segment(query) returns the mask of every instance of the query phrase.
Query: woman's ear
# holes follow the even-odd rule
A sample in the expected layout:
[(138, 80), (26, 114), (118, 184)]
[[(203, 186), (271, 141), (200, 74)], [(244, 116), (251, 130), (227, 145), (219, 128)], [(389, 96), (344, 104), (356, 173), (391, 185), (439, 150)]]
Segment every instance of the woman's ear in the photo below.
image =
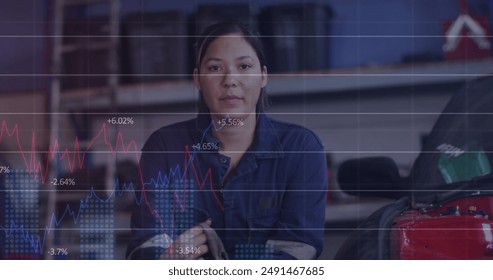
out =
[(194, 68), (193, 73), (193, 80), (196, 87), (200, 92), (201, 89), (200, 84), (200, 80), (199, 73), (197, 68)]
[(264, 66), (262, 68), (261, 78), (262, 76), (262, 86), (261, 86), (262, 88), (266, 86), (268, 81), (267, 68), (268, 67)]

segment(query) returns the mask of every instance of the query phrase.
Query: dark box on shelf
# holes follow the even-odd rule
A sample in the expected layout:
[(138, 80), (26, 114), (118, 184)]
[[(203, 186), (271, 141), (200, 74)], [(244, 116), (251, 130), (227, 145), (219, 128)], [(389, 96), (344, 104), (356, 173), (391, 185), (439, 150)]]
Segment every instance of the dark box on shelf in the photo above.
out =
[(110, 52), (115, 50), (111, 50), (110, 26), (110, 22), (108, 17), (75, 17), (65, 19), (63, 25), (63, 38), (62, 42), (64, 50), (62, 55), (61, 80), (62, 89), (67, 89), (108, 86), (110, 72)]
[(203, 5), (199, 6), (195, 15), (194, 20), (194, 29), (192, 30), (192, 34), (199, 35), (210, 25), (217, 22), (226, 20), (229, 21), (238, 21), (248, 25), (253, 28), (257, 28), (257, 15), (256, 10), (254, 6), (249, 4), (228, 4), (224, 5), (216, 4), (209, 5)]
[(62, 59), (62, 68), (61, 85), (62, 89), (88, 88), (108, 86), (109, 82), (110, 68), (110, 50), (98, 49), (80, 49), (70, 52), (64, 53)]
[(272, 6), (264, 9), (259, 16), (259, 25), (260, 31), (263, 36), (269, 70), (271, 72), (287, 72), (325, 69), (329, 68), (329, 36), (330, 21), (332, 14), (332, 10), (327, 6), (316, 4), (288, 4), (284, 5)]
[(189, 54), (187, 24), (187, 18), (185, 13), (171, 11), (169, 12), (137, 14), (131, 15), (125, 18), (122, 29), (123, 33), (122, 58), (121, 62), (123, 75), (122, 82), (127, 83), (139, 83), (172, 80), (186, 79), (190, 74), (188, 67), (188, 56)]
[(97, 42), (109, 42), (110, 40), (109, 36), (110, 32), (110, 21), (108, 17), (93, 17), (89, 18), (72, 18), (64, 20), (63, 29), (63, 44), (87, 44)]

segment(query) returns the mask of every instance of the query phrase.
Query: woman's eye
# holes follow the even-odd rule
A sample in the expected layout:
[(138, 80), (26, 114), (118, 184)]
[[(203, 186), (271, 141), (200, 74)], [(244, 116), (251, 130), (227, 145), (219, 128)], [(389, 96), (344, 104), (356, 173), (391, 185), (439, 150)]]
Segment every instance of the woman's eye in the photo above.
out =
[(252, 66), (248, 64), (241, 64), (240, 67), (241, 70), (246, 70), (251, 68)]
[(209, 66), (208, 69), (208, 70), (213, 71), (218, 71), (222, 68), (220, 66), (216, 65), (211, 65), (213, 66)]

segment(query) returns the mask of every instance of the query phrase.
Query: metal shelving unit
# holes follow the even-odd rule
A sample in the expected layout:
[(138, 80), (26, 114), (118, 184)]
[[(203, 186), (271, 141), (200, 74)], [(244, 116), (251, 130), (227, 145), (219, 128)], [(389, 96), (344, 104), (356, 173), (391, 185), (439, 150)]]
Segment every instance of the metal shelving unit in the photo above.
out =
[[(101, 93), (98, 98), (105, 101), (112, 109), (116, 103), (116, 97), (119, 86), (118, 77), (117, 73), (119, 68), (118, 61), (120, 14), (120, 0), (54, 0), (53, 5), (53, 20), (54, 24), (53, 33), (53, 41), (51, 61), (51, 71), (52, 75), (48, 97), (48, 103), (50, 130), (49, 142), (51, 146), (60, 139), (62, 125), (67, 112), (77, 112), (83, 108), (68, 107), (64, 97), (66, 94), (62, 89), (62, 77), (68, 73), (64, 73), (63, 64), (63, 58), (65, 54), (77, 51), (91, 50), (92, 49), (105, 50), (109, 53), (108, 62), (109, 75), (108, 73), (105, 87), (101, 89)], [(66, 19), (66, 9), (70, 7), (95, 5), (96, 4), (102, 4), (109, 5), (108, 16), (108, 39), (104, 43), (90, 44), (64, 43), (64, 26)], [(47, 199), (46, 225), (54, 227), (53, 218), (54, 213), (57, 213), (57, 207), (59, 203), (68, 203), (71, 199), (67, 193), (57, 196), (58, 189), (54, 190), (51, 184), (51, 179), (60, 176), (60, 164), (56, 158), (50, 158), (49, 165), (49, 180), (46, 181), (45, 188), (50, 190)], [(106, 163), (106, 186), (113, 186), (114, 182), (115, 165), (115, 161), (111, 156)], [(55, 229), (46, 238), (44, 248), (53, 248), (56, 242)], [(110, 134), (109, 140), (116, 139), (116, 128)], [(64, 247), (69, 247), (74, 250), (76, 243), (63, 244)], [(75, 242), (76, 238), (69, 236), (66, 242)], [(66, 234), (70, 234), (76, 231), (68, 230)], [(79, 199), (79, 196), (73, 196), (73, 200)], [(53, 257), (48, 254), (44, 254), (48, 258)], [(106, 110), (111, 113), (111, 109)]]

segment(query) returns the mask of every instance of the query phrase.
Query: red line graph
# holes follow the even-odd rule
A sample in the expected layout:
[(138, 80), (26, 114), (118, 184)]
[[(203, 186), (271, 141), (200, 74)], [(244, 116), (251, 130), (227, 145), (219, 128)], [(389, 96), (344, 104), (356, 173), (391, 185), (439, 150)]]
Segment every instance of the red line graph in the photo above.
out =
[[(50, 160), (55, 160), (56, 158), (67, 165), (71, 173), (78, 168), (79, 170), (84, 168), (86, 156), (90, 151), (91, 147), (98, 141), (102, 139), (105, 145), (112, 156), (116, 156), (120, 151), (126, 154), (130, 153), (134, 153), (137, 161), (138, 173), (140, 177), (140, 190), (142, 191), (143, 201), (150, 213), (158, 219), (161, 226), (162, 231), (166, 232), (161, 216), (153, 207), (149, 201), (146, 194), (146, 185), (154, 183), (169, 183), (171, 174), (177, 173), (182, 174), (183, 189), (182, 202), (177, 192), (173, 192), (173, 205), (171, 205), (173, 210), (177, 209), (186, 210), (187, 178), (188, 171), (191, 170), (194, 178), (199, 190), (203, 190), (207, 184), (215, 201), (223, 212), (225, 208), (213, 190), (213, 182), (212, 171), (209, 167), (201, 180), (194, 163), (195, 157), (195, 150), (192, 154), (186, 144), (185, 146), (184, 159), (182, 172), (180, 172), (180, 164), (177, 164), (175, 169), (170, 168), (168, 175), (161, 178), (152, 179), (151, 182), (144, 182), (144, 179), (140, 163), (140, 152), (135, 141), (131, 140), (126, 144), (122, 135), (119, 131), (116, 138), (116, 142), (113, 146), (108, 140), (106, 123), (103, 123), (97, 134), (90, 140), (86, 148), (81, 151), (79, 141), (77, 137), (75, 138), (72, 150), (65, 148), (61, 150), (59, 142), (57, 141), (48, 147), (47, 155), (43, 161), (36, 158), (36, 135), (33, 131), (29, 149), (26, 149), (22, 146), (19, 136), (19, 128), (17, 123), (10, 130), (7, 123), (4, 119), (1, 124), (0, 135), (0, 145), (6, 137), (13, 138), (18, 147), (20, 156), (21, 156), (26, 169), (36, 179), (40, 177), (43, 184), (46, 182), (49, 172)], [(56, 223), (50, 222), (45, 231), (50, 232), (53, 227), (62, 221)], [(56, 219), (54, 212), (51, 219)], [(208, 130), (214, 125), (212, 123)], [(72, 214), (78, 216), (78, 214)]]
[[(36, 159), (36, 134), (33, 132), (31, 140), (31, 146), (29, 149), (30, 158), (26, 158), (26, 151), (22, 146), (19, 137), (19, 129), (16, 123), (10, 132), (6, 122), (7, 121), (2, 121), (2, 126), (0, 132), (0, 143), (1, 145), (5, 132), (8, 137), (14, 137), (25, 165), (27, 172), (33, 174), (37, 180), (38, 175), (41, 176), (41, 181), (44, 184), (48, 175), (49, 167), (48, 169), (50, 159), (55, 159), (57, 154), (60, 161), (66, 161), (68, 167), (71, 173), (74, 172), (75, 168), (83, 169), (86, 155), (97, 140), (101, 137), (103, 137), (104, 143), (108, 148), (113, 156), (117, 154), (120, 146), (123, 153), (135, 152), (137, 162), (139, 162), (139, 157), (137, 145), (132, 139), (126, 147), (122, 134), (118, 132), (115, 147), (107, 140), (107, 132), (106, 125), (104, 122), (101, 128), (94, 138), (92, 138), (86, 149), (81, 151), (78, 138), (76, 136), (72, 150), (66, 148), (61, 152), (59, 142), (57, 141), (48, 147), (48, 154), (43, 165), (42, 161)], [(72, 157), (69, 156), (73, 153)], [(43, 170), (43, 166), (46, 168)]]

